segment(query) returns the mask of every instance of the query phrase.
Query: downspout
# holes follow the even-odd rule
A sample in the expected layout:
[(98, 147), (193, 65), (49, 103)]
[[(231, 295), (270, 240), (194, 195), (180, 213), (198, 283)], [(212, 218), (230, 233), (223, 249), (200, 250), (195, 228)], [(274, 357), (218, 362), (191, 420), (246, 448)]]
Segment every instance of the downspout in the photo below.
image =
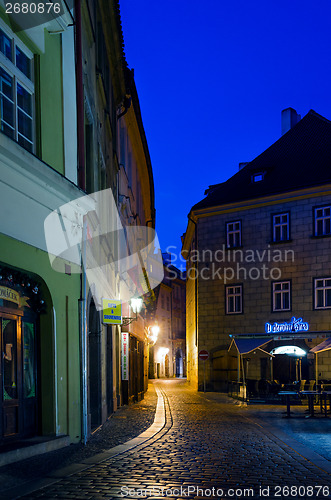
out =
[(75, 12), (75, 38), (76, 72), (76, 92), (77, 114), (77, 136), (78, 158), (78, 183), (80, 188), (86, 190), (85, 158), (84, 131), (84, 98), (83, 81), (82, 50), (82, 28), (81, 5), (81, 0), (75, 0), (74, 4)]
[(54, 305), (52, 308), (53, 334), (54, 333), (53, 337), (54, 345), (53, 343), (54, 353), (54, 398), (55, 406), (54, 410), (55, 414), (55, 432), (57, 436), (59, 434), (59, 430), (58, 399), (58, 374), (57, 367), (58, 369), (57, 356), (57, 334), (56, 311), (54, 307)]
[(88, 414), (87, 391), (87, 323), (87, 283), (85, 266), (86, 258), (86, 245), (87, 225), (86, 216), (84, 216), (82, 242), (82, 257), (81, 255), (82, 263), (81, 286), (81, 298), (79, 301), (80, 325), (80, 338), (81, 372), (81, 411), (82, 419), (81, 423), (82, 433), (82, 442), (86, 445), (88, 434)]

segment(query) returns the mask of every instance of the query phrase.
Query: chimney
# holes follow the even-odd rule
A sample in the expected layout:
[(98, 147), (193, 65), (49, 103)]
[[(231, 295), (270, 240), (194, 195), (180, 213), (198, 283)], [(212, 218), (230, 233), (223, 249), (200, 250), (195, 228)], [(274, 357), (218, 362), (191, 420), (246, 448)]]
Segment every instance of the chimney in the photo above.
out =
[(282, 109), (281, 116), (281, 134), (283, 135), (288, 131), (300, 121), (301, 117), (296, 111), (296, 110), (290, 107), (283, 110)]

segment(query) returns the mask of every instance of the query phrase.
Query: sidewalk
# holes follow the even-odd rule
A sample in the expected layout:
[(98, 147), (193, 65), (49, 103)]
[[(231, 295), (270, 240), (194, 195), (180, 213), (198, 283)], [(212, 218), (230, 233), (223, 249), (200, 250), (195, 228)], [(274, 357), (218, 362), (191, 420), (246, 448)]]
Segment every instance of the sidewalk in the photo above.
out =
[(4, 466), (0, 468), (0, 497), (3, 497), (2, 492), (8, 489), (22, 485), (28, 482), (44, 478), (50, 474), (54, 474), (56, 470), (68, 467), (101, 453), (114, 447), (124, 443), (140, 434), (152, 425), (154, 420), (157, 398), (156, 392), (153, 384), (150, 384), (143, 400), (137, 403), (127, 406), (120, 407), (106, 422), (100, 429), (96, 431), (85, 446), (81, 443), (68, 446), (64, 448)]
[(323, 462), (325, 466), (325, 460), (329, 461), (329, 470), (331, 473), (331, 416), (325, 417), (320, 412), (319, 406), (315, 406), (315, 418), (306, 418), (308, 414), (306, 405), (300, 406), (291, 406), (291, 418), (284, 418), (286, 414), (286, 405), (272, 405), (260, 404), (248, 405), (244, 403), (233, 399), (222, 393), (205, 393), (205, 397), (211, 401), (235, 405), (244, 417), (252, 421), (257, 425), (280, 440), (306, 458), (317, 465)]
[[(32, 460), (15, 464), (18, 482), (12, 470), (10, 477), (12, 484), (4, 486), (7, 478), (0, 473), (3, 489), (0, 493), (2, 499), (31, 498), (73, 498), (120, 499), (128, 487), (137, 491), (146, 488), (166, 489), (173, 488), (177, 491), (190, 485), (206, 489), (216, 486), (226, 492), (249, 487), (254, 493), (254, 499), (261, 487), (273, 490), (292, 487), (308, 493), (305, 498), (311, 497), (311, 489), (322, 488), (329, 493), (329, 481), (331, 470), (331, 461), (326, 457), (331, 418), (305, 419), (304, 408), (299, 408), (297, 418), (282, 419), (284, 407), (267, 406), (249, 407), (235, 402), (224, 394), (194, 392), (184, 380), (164, 379), (155, 382), (142, 402), (122, 409), (116, 414), (121, 417), (112, 429), (112, 437), (103, 429), (99, 431), (98, 444), (93, 437), (88, 446), (72, 454), (54, 468), (56, 452), (38, 457), (39, 466), (43, 460), (48, 464), (36, 471)], [(144, 412), (154, 416), (155, 388), (158, 395), (154, 424), (139, 435), (137, 418), (141, 423)], [(126, 427), (130, 427), (131, 436), (138, 436), (120, 445), (115, 444), (126, 440), (121, 433), (126, 431)], [(297, 426), (303, 426), (304, 433), (311, 440), (305, 444), (298, 437), (303, 430)], [(324, 443), (312, 447), (316, 434), (324, 437)], [(149, 493), (146, 498), (155, 500), (154, 495)], [(115, 447), (108, 450), (110, 439)], [(189, 498), (195, 498), (197, 493), (192, 493)], [(143, 411), (144, 403), (149, 409)], [(102, 452), (104, 442), (107, 450)]]

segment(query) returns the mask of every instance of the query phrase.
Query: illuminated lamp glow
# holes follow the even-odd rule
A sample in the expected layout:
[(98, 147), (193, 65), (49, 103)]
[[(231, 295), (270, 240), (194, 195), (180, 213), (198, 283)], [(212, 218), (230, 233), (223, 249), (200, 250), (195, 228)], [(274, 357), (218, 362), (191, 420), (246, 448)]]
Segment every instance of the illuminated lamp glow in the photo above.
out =
[(159, 349), (159, 355), (163, 357), (164, 356), (167, 354), (168, 354), (169, 350), (169, 348), (161, 347)]
[(140, 312), (142, 308), (143, 302), (142, 298), (138, 297), (136, 297), (131, 299), (130, 304), (133, 312), (136, 313), (140, 313)]
[(155, 325), (151, 327), (151, 330), (154, 337), (157, 337), (160, 331), (160, 327), (157, 325)]
[(288, 346), (280, 346), (273, 349), (270, 353), (275, 355), (280, 354), (285, 354), (299, 357), (304, 356), (308, 353), (301, 348), (296, 346), (286, 345)]

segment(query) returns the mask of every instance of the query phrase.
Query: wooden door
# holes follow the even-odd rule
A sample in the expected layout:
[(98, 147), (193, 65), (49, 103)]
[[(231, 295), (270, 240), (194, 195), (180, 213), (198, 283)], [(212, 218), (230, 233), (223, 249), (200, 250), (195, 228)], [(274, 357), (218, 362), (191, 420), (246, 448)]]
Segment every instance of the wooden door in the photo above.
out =
[(5, 438), (18, 436), (20, 434), (21, 422), (21, 414), (20, 401), (22, 397), (21, 342), (21, 318), (8, 315), (2, 315), (1, 320), (1, 339), (2, 361), (2, 368), (1, 372), (2, 380), (1, 388), (2, 396), (2, 428), (1, 437)]

